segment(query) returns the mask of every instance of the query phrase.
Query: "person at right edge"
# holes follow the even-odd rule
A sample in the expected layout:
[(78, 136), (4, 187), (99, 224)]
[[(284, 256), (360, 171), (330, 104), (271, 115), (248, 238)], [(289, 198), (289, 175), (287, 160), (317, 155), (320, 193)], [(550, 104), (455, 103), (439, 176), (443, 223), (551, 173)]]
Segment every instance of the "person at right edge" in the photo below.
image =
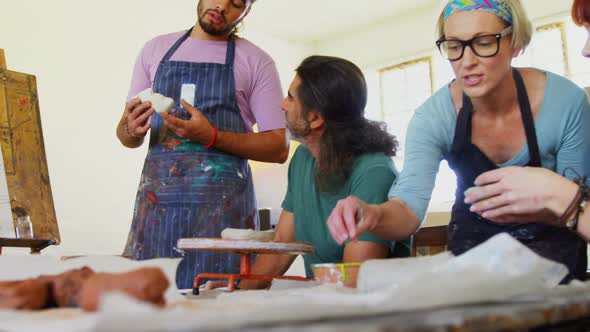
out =
[(445, 158), (457, 176), (457, 188), (448, 231), (448, 248), (454, 255), (460, 255), (497, 234), (506, 232), (539, 255), (566, 265), (570, 272), (562, 282), (567, 282), (574, 278), (585, 280), (587, 261), (586, 243), (566, 228), (537, 222), (510, 224), (498, 224), (475, 213), (465, 201), (465, 191), (472, 187), (477, 177), (488, 171), (511, 166), (542, 167), (561, 174), (569, 168), (568, 176), (588, 175), (585, 152), (590, 108), (585, 91), (561, 76), (540, 69), (512, 67), (512, 60), (525, 49), (531, 40), (532, 26), (519, 0), (492, 0), (484, 2), (460, 1), (454, 0), (447, 3), (439, 18), (437, 45), (441, 53), (450, 63), (455, 75), (455, 79), (435, 93), (415, 113), (408, 127), (405, 156), (405, 164), (399, 179), (391, 189), (388, 202), (378, 205), (367, 204), (354, 197), (349, 197), (339, 202), (327, 221), (332, 236), (340, 243), (368, 231), (383, 238), (393, 240), (403, 239), (414, 233), (424, 219), (440, 162)]

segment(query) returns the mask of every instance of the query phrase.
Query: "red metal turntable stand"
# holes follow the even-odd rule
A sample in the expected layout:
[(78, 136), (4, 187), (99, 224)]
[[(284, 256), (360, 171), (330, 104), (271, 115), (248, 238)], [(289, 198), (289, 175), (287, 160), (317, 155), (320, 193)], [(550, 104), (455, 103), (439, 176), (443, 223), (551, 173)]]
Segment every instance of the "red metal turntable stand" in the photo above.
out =
[(303, 281), (310, 280), (304, 277), (292, 276), (262, 275), (251, 275), (251, 258), (252, 254), (292, 254), (292, 255), (313, 253), (314, 249), (313, 244), (293, 242), (289, 243), (279, 242), (266, 242), (247, 240), (235, 240), (215, 238), (185, 238), (178, 241), (178, 249), (189, 251), (194, 250), (218, 251), (238, 253), (241, 257), (240, 266), (240, 274), (201, 273), (195, 278), (193, 288), (193, 294), (198, 295), (200, 283), (202, 279), (227, 279), (229, 291), (235, 290), (234, 284), (236, 280), (270, 280), (277, 279)]

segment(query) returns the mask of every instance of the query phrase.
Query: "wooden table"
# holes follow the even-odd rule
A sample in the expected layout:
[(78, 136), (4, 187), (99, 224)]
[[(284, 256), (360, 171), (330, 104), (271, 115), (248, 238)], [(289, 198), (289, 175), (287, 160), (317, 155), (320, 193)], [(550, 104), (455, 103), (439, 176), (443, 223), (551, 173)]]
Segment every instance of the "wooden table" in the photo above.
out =
[(26, 248), (30, 248), (32, 254), (39, 254), (42, 250), (51, 245), (57, 244), (57, 241), (54, 239), (46, 240), (48, 239), (24, 239), (4, 238), (0, 238), (0, 255), (2, 252), (2, 247), (13, 247)]
[(421, 227), (413, 236), (412, 243), (412, 249), (411, 256), (426, 255), (432, 255), (437, 254), (446, 250), (448, 235), (448, 228), (447, 224), (442, 226)]
[(406, 312), (397, 312), (368, 316), (350, 316), (314, 321), (293, 323), (285, 322), (278, 325), (259, 325), (244, 326), (240, 331), (315, 331), (330, 332), (359, 331), (408, 332), (480, 332), (503, 331), (533, 331), (537, 332), (552, 331), (558, 332), (573, 331), (590, 331), (590, 290), (582, 293), (549, 296), (529, 302), (520, 302), (470, 305)]

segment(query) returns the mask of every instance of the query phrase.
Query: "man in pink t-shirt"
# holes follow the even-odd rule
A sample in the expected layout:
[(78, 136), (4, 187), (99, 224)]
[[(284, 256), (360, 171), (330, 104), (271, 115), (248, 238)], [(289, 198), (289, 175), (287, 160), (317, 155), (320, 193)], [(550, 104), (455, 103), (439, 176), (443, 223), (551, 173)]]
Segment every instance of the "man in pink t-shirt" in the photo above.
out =
[[(146, 43), (137, 59), (126, 106), (116, 134), (124, 147), (135, 148), (141, 146), (146, 135), (150, 133), (149, 149), (137, 195), (132, 225), (124, 255), (137, 259), (181, 256), (175, 245), (179, 238), (219, 237), (224, 228), (258, 228), (257, 212), (251, 173), (247, 160), (284, 163), (288, 154), (288, 143), (285, 136), (285, 121), (279, 105), (283, 96), (276, 66), (270, 56), (249, 41), (235, 35), (235, 26), (248, 14), (254, 0), (199, 0), (197, 24), (189, 30), (160, 36)], [(239, 271), (239, 256), (225, 253), (186, 252), (177, 272), (177, 285), (181, 288), (191, 288), (197, 273), (235, 273)], [(174, 99), (173, 108), (168, 112), (156, 112), (143, 91), (150, 88), (156, 93)], [(259, 132), (251, 130), (255, 123)], [(139, 93), (143, 100), (136, 97)]]

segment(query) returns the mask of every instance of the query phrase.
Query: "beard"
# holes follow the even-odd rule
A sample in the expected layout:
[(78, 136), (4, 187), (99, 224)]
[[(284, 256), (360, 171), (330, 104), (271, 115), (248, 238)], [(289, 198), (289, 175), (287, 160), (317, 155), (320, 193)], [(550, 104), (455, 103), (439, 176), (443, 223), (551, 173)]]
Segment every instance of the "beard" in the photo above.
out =
[(286, 125), (288, 132), (290, 135), (290, 139), (295, 140), (301, 143), (303, 143), (305, 139), (311, 132), (311, 128), (308, 121), (304, 118), (300, 118), (292, 123), (288, 120), (286, 121)]
[(227, 24), (223, 15), (219, 15), (224, 19), (224, 24), (221, 28), (216, 28), (213, 23), (209, 23), (205, 22), (205, 17), (210, 10), (204, 10), (202, 7), (201, 1), (199, 1), (197, 9), (198, 22), (203, 31), (211, 35), (216, 36), (221, 36), (229, 34), (235, 27), (237, 23), (233, 24)]

